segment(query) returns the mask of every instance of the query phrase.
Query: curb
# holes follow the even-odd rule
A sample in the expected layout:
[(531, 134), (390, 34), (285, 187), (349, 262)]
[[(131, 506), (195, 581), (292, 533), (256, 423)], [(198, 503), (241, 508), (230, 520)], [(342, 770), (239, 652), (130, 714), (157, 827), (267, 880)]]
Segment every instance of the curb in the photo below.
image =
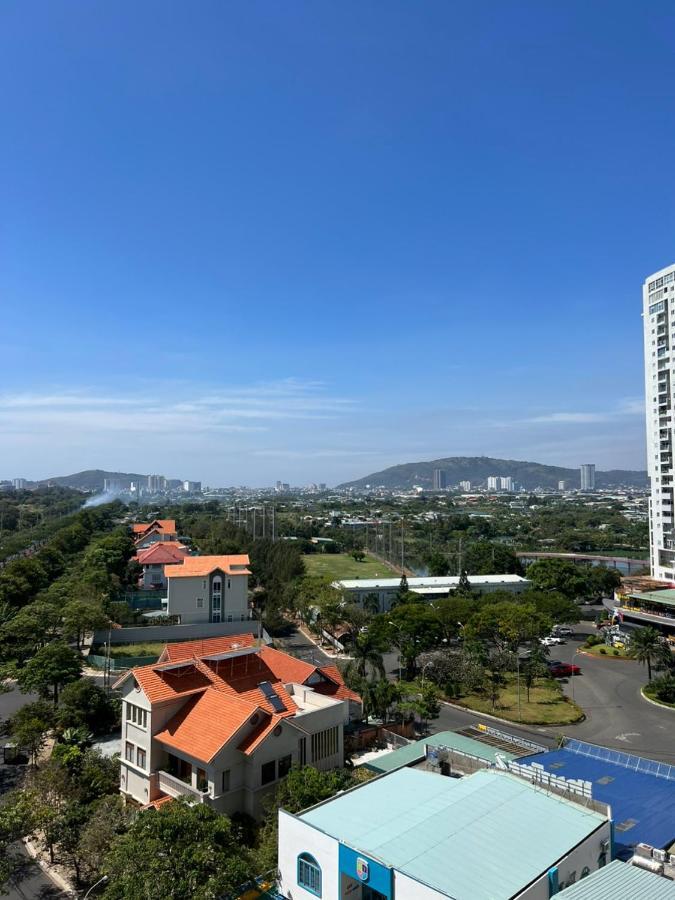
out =
[(595, 654), (580, 650), (576, 654), (592, 658), (603, 660), (611, 660), (615, 662), (621, 661), (622, 662), (635, 662), (635, 660), (629, 657), (621, 656), (615, 656), (612, 654)]
[(582, 712), (582, 717), (574, 722), (568, 723), (555, 723), (539, 724), (524, 722), (518, 722), (514, 720), (501, 718), (492, 714), (484, 713), (480, 711), (473, 710), (467, 707), (456, 704), (449, 701), (443, 700), (441, 703), (457, 710), (465, 712), (480, 718), (482, 717), (491, 719), (497, 722), (524, 730), (530, 729), (534, 729), (545, 732), (547, 729), (568, 727), (580, 724), (586, 719), (586, 715)]
[(23, 838), (22, 842), (25, 847), (27, 853), (37, 864), (47, 876), (60, 890), (64, 892), (70, 897), (77, 898), (78, 894), (68, 882), (60, 875), (52, 870), (50, 866), (43, 860), (39, 858), (37, 849), (31, 841), (27, 838)]
[(640, 688), (640, 693), (643, 699), (649, 703), (661, 709), (665, 709), (675, 713), (675, 707), (666, 705), (647, 696), (644, 692), (644, 688)]

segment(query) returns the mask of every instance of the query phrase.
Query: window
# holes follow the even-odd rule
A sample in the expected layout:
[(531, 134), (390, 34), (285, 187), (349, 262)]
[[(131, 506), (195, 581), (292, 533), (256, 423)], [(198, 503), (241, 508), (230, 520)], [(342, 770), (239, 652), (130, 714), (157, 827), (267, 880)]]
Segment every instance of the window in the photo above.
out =
[(312, 762), (318, 761), (324, 759), (337, 753), (339, 744), (338, 737), (338, 727), (336, 726), (312, 735)]
[(136, 763), (140, 768), (145, 769), (146, 767), (146, 751), (139, 747), (137, 750), (137, 754)]
[(197, 598), (196, 603), (196, 608), (198, 609), (202, 609), (204, 605), (204, 602), (202, 598)]
[(665, 307), (664, 301), (660, 301), (649, 306), (649, 313), (652, 314), (664, 311)]
[(147, 726), (147, 711), (133, 704), (127, 702), (126, 711), (126, 717), (127, 721), (132, 723), (138, 727), (145, 729)]
[(125, 742), (125, 760), (133, 763), (134, 759), (134, 745), (129, 742)]
[(297, 879), (298, 885), (318, 897), (321, 897), (321, 870), (317, 862), (314, 857), (307, 853), (303, 853), (298, 856), (297, 873)]
[(273, 760), (262, 765), (261, 768), (261, 784), (264, 785), (274, 782), (276, 779), (276, 761)]
[(222, 773), (221, 789), (222, 793), (227, 793), (230, 789), (230, 770), (224, 770)]
[(289, 753), (289, 755), (283, 757), (278, 760), (278, 776), (280, 779), (285, 777), (289, 772), (291, 768), (292, 764), (292, 757)]

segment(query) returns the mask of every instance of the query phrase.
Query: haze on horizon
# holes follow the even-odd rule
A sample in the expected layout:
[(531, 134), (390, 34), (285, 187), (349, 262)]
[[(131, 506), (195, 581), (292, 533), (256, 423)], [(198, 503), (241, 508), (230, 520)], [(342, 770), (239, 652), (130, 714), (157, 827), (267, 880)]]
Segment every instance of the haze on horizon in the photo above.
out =
[(339, 483), (402, 462), (458, 455), (489, 455), (570, 466), (592, 461), (600, 468), (645, 468), (641, 311), (641, 281), (675, 258), (672, 166), (675, 8), (661, 0), (648, 5), (570, 2), (563, 5), (424, 2), (240, 4), (174, 2), (39, 4), (8, 0), (0, 10), (0, 101), (4, 126), (0, 152), (0, 477), (42, 478), (92, 468), (173, 474), (210, 484)]

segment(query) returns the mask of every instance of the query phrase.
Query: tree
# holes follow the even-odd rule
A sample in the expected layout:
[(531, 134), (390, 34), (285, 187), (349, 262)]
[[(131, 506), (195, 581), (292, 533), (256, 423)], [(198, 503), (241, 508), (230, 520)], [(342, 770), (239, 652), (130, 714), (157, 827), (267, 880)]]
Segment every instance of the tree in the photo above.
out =
[(410, 604), (404, 604), (392, 609), (384, 624), (389, 642), (398, 649), (406, 671), (406, 681), (414, 680), (416, 669), (416, 660), (419, 655), (430, 650), (441, 642), (441, 628), (433, 609), (426, 605)]
[(460, 575), (457, 587), (453, 593), (458, 597), (470, 597), (472, 594), (472, 589), (467, 571), (465, 569)]
[(448, 559), (439, 550), (433, 550), (427, 555), (426, 560), (429, 577), (444, 577), (450, 574), (450, 565)]
[(520, 669), (526, 688), (527, 703), (529, 703), (530, 699), (530, 690), (537, 678), (547, 674), (547, 670), (545, 656), (540, 646), (532, 649), (528, 657), (521, 663)]
[(52, 694), (54, 706), (58, 703), (59, 689), (65, 685), (80, 678), (82, 670), (82, 664), (78, 655), (62, 642), (54, 642), (40, 649), (34, 657), (28, 661), (24, 667), (17, 672), (17, 680), (20, 688), (25, 692), (35, 691), (43, 697), (47, 697)]
[(485, 605), (470, 618), (465, 630), (466, 635), (487, 642), (498, 649), (516, 651), (520, 644), (534, 640), (548, 633), (551, 628), (551, 620), (537, 611), (533, 605), (514, 602), (510, 600)]
[(360, 633), (354, 642), (351, 649), (352, 662), (358, 675), (363, 678), (368, 675), (369, 670), (378, 674), (384, 679), (385, 673), (383, 654), (385, 647), (381, 636), (370, 629), (367, 631)]
[(350, 555), (357, 563), (361, 562), (365, 559), (366, 555), (363, 549), (355, 548), (350, 551)]
[(661, 633), (654, 627), (649, 626), (635, 629), (631, 636), (629, 647), (629, 655), (643, 664), (647, 665), (649, 683), (652, 679), (652, 664), (658, 661), (664, 661), (664, 648), (669, 655), (671, 652), (665, 643)]
[(124, 804), (121, 797), (117, 794), (103, 797), (92, 805), (90, 814), (80, 833), (78, 845), (78, 854), (81, 861), (82, 875), (89, 884), (101, 877), (105, 857), (116, 838), (126, 832), (133, 817), (133, 811)]
[(545, 591), (529, 590), (522, 594), (518, 595), (519, 602), (533, 604), (538, 612), (548, 616), (551, 621), (559, 624), (566, 623), (571, 624), (579, 622), (581, 617), (579, 606), (571, 600), (556, 591)]
[(225, 816), (202, 804), (191, 805), (177, 800), (163, 806), (160, 810), (139, 813), (126, 832), (115, 838), (105, 859), (104, 870), (109, 877), (104, 896), (108, 900), (164, 900), (169, 897), (175, 900), (208, 900), (230, 894), (256, 874), (251, 855), (240, 843), (239, 829)]
[(463, 564), (468, 574), (475, 575), (504, 574), (514, 574), (523, 575), (522, 565), (512, 549), (501, 544), (487, 541), (479, 541), (470, 545), (463, 556)]
[(651, 685), (655, 698), (666, 703), (675, 704), (675, 676), (670, 672), (652, 679)]
[(43, 701), (38, 701), (24, 705), (10, 719), (9, 728), (11, 737), (21, 749), (25, 749), (29, 752), (32, 764), (35, 765), (39, 753), (43, 748), (47, 739), (47, 734), (54, 722), (54, 715), (52, 707)]
[(115, 704), (104, 690), (88, 679), (80, 679), (65, 686), (61, 693), (58, 715), (59, 724), (64, 728), (85, 726), (88, 730), (95, 734), (104, 734), (108, 732), (115, 726), (117, 719), (117, 710)]
[(378, 595), (373, 592), (369, 592), (363, 599), (363, 609), (372, 615), (377, 615), (380, 611), (380, 603)]
[(475, 611), (475, 605), (469, 597), (457, 596), (454, 591), (449, 596), (433, 602), (431, 608), (440, 624), (444, 639), (448, 643), (459, 634), (461, 629)]
[(64, 636), (69, 639), (75, 639), (77, 651), (79, 651), (81, 643), (87, 633), (104, 627), (109, 621), (100, 602), (94, 600), (72, 599), (63, 609), (63, 622)]
[(581, 566), (559, 559), (541, 559), (527, 567), (526, 576), (536, 589), (544, 591), (556, 591), (571, 600), (584, 596), (588, 590), (587, 567)]
[(621, 574), (615, 569), (611, 569), (604, 566), (593, 566), (588, 573), (587, 578), (587, 594), (589, 598), (600, 602), (604, 597), (612, 597), (615, 591), (621, 584)]

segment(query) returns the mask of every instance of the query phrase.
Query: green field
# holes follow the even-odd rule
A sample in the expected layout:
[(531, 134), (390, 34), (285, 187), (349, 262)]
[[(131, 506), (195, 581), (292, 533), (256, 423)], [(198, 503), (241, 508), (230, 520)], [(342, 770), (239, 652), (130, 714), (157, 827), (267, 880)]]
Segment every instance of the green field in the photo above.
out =
[(304, 555), (303, 560), (305, 564), (307, 575), (324, 577), (333, 580), (354, 579), (358, 578), (365, 579), (380, 577), (396, 577), (396, 573), (387, 564), (368, 556), (361, 562), (357, 562), (348, 554), (317, 553)]
[(464, 695), (461, 699), (452, 701), (473, 710), (494, 715), (515, 722), (547, 725), (570, 724), (581, 720), (584, 714), (576, 704), (564, 696), (558, 683), (550, 678), (537, 678), (530, 692), (530, 703), (527, 702), (527, 692), (521, 677), (520, 692), (520, 716), (518, 708), (518, 693), (515, 673), (507, 675), (507, 682), (501, 692), (495, 708), (493, 710), (491, 700), (483, 695), (477, 694)]

